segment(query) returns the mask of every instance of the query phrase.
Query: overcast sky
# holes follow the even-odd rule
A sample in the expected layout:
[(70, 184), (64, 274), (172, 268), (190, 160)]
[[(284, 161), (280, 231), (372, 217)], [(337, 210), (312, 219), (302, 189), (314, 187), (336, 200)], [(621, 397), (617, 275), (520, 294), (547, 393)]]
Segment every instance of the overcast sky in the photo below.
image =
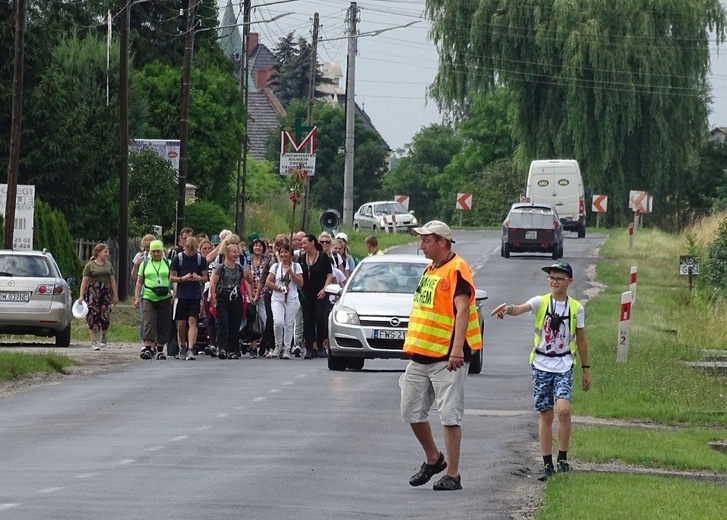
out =
[[(435, 77), (437, 69), (437, 55), (435, 47), (428, 39), (429, 25), (423, 17), (424, 0), (361, 0), (357, 2), (360, 9), (358, 31), (362, 33), (403, 25), (417, 21), (415, 25), (386, 32), (377, 36), (359, 38), (356, 66), (356, 101), (368, 113), (376, 127), (392, 149), (403, 148), (423, 126), (442, 121), (435, 103), (427, 99), (426, 90)], [(252, 0), (253, 8), (252, 20), (266, 20), (283, 13), (295, 13), (272, 23), (253, 25), (251, 31), (260, 33), (260, 41), (273, 50), (280, 38), (290, 32), (311, 39), (313, 13), (318, 12), (320, 17), (319, 44), (319, 62), (334, 61), (340, 63), (345, 74), (347, 47), (345, 36), (347, 11), (350, 0), (302, 0), (266, 6), (261, 4), (277, 2), (281, 0)], [(710, 77), (713, 100), (710, 127), (727, 125), (727, 43), (719, 47), (711, 43), (712, 73)], [(222, 9), (226, 6), (228, 0), (217, 0)], [(236, 11), (241, 2), (234, 0)]]

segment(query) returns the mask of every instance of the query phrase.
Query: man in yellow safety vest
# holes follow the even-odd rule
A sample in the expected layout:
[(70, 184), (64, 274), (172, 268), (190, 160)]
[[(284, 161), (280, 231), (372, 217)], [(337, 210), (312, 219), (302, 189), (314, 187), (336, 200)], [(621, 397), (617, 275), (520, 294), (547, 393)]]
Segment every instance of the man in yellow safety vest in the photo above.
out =
[[(410, 354), (412, 358), (400, 380), (401, 392), (401, 411), (404, 421), (409, 423), (415, 436), (425, 452), (426, 458), (419, 471), (409, 479), (410, 486), (420, 486), (426, 483), (436, 474), (446, 470), (445, 475), (433, 485), (433, 490), (455, 490), (462, 489), (459, 467), (461, 437), (461, 424), (464, 413), (464, 387), (472, 352), (482, 348), (482, 338), (475, 301), (475, 290), (470, 266), (451, 250), (452, 236), (450, 228), (442, 221), (432, 221), (412, 231), (420, 236), (420, 249), (432, 263), (425, 269), (414, 296), (413, 305), (403, 351)], [(444, 430), (444, 440), (447, 457), (437, 448), (428, 419), (429, 409), (436, 403)]]

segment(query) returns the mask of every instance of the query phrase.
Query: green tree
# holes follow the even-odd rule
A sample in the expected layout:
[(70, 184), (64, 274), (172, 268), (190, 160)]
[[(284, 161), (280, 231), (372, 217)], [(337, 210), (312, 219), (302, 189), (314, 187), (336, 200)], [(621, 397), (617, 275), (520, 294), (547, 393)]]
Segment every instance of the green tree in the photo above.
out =
[(73, 240), (64, 216), (59, 210), (55, 210), (36, 196), (34, 212), (33, 249), (39, 250), (46, 249), (53, 255), (64, 277), (75, 277), (79, 279), (82, 273), (82, 265), (75, 250)]
[[(313, 46), (301, 37), (296, 38), (292, 32), (280, 39), (274, 53), (278, 63), (275, 67), (275, 72), (272, 82), (273, 90), (282, 103), (286, 106), (292, 99), (307, 99), (309, 94), (310, 63)], [(316, 84), (320, 79), (320, 75), (316, 69)]]
[(465, 107), (470, 93), (503, 85), (513, 93), (516, 109), (513, 132), (519, 144), (517, 159), (522, 168), (533, 158), (570, 157), (580, 160), (588, 186), (611, 197), (609, 217), (625, 214), (629, 189), (645, 189), (654, 195), (665, 212), (669, 210), (674, 178), (687, 168), (706, 130), (708, 93), (707, 78), (709, 67), (709, 30), (715, 32), (719, 41), (724, 39), (725, 11), (718, 0), (622, 0), (611, 2), (584, 0), (557, 3), (550, 0), (491, 0), (469, 1), (427, 0), (426, 11), (432, 22), (432, 36), (440, 51), (439, 70), (432, 91), (442, 105), (456, 111)]
[(227, 214), (223, 208), (216, 204), (204, 201), (198, 201), (188, 205), (185, 210), (185, 219), (186, 225), (194, 229), (196, 233), (204, 232), (210, 237), (218, 233), (223, 229), (232, 229), (233, 225), (233, 219)]
[(176, 172), (168, 161), (160, 157), (152, 149), (146, 149), (138, 153), (131, 153), (129, 159), (130, 176), (129, 181), (129, 233), (133, 236), (141, 236), (152, 231), (154, 225), (159, 225), (165, 230), (172, 229), (175, 222), (175, 217), (177, 193)]

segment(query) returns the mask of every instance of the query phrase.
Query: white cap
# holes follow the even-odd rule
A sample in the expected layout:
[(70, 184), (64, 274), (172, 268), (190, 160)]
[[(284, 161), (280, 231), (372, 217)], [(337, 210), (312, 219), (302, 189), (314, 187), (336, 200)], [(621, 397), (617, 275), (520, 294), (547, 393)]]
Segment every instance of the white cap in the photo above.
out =
[(84, 301), (76, 300), (72, 307), (72, 312), (73, 316), (77, 319), (82, 319), (86, 317), (88, 313), (88, 304)]
[(435, 234), (446, 239), (452, 243), (453, 243), (451, 230), (448, 225), (441, 221), (435, 220), (428, 222), (423, 226), (412, 230), (415, 234), (420, 235), (426, 235)]
[(347, 242), (348, 242), (348, 238), (347, 234), (343, 232), (340, 232), (336, 234), (335, 238), (337, 239), (341, 239)]

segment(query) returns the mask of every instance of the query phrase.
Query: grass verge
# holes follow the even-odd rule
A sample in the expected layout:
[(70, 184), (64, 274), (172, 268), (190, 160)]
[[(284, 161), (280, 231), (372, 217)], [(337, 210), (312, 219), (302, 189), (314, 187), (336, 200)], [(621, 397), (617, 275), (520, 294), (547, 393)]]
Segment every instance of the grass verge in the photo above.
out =
[(31, 354), (11, 352), (0, 352), (0, 381), (6, 381), (29, 376), (39, 372), (49, 373), (47, 374), (57, 373), (66, 374), (65, 367), (78, 365), (78, 363), (65, 356), (52, 353), (35, 354)]

